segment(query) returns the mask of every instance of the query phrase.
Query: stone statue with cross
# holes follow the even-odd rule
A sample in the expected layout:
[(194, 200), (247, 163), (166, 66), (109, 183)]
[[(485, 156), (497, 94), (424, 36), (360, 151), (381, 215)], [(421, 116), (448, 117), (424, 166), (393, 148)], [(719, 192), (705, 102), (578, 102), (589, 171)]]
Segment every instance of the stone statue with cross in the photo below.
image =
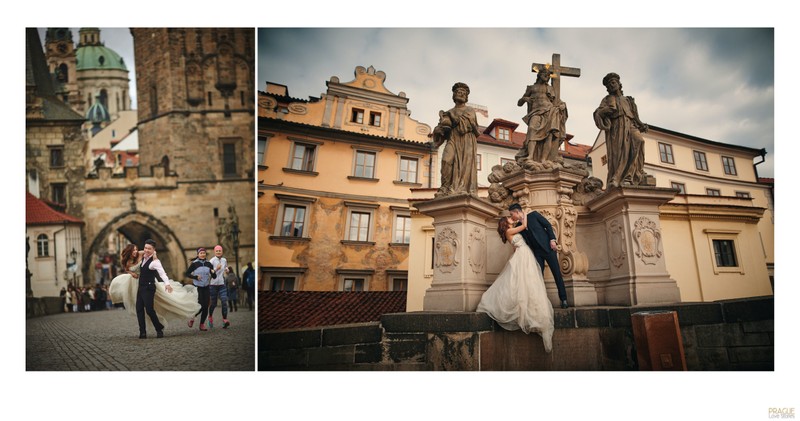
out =
[(566, 104), (560, 98), (560, 78), (563, 76), (580, 77), (580, 69), (560, 66), (560, 54), (553, 54), (552, 64), (532, 63), (532, 71), (537, 74), (536, 81), (533, 85), (529, 85), (522, 97), (518, 101), (518, 106), (527, 105), (527, 113), (522, 119), (528, 126), (525, 143), (516, 156), (516, 160), (522, 167), (533, 170), (549, 169), (562, 166), (563, 160), (559, 154), (559, 147), (566, 137), (565, 123), (568, 116)]

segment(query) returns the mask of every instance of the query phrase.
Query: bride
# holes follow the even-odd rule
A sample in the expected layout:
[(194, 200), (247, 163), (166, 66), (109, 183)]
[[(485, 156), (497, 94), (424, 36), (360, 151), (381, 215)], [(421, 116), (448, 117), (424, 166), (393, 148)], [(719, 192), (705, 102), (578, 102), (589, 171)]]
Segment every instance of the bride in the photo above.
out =
[[(163, 282), (155, 282), (156, 290), (153, 305), (160, 323), (167, 327), (167, 320), (174, 320), (182, 322), (190, 318), (200, 309), (196, 289), (193, 285), (182, 285), (170, 279), (173, 289), (171, 293), (167, 292)], [(123, 303), (125, 308), (132, 316), (136, 317), (136, 302), (138, 287), (138, 278), (140, 274), (143, 252), (138, 250), (137, 245), (130, 244), (122, 250), (120, 257), (121, 265), (126, 271), (113, 279), (109, 287), (109, 293), (113, 303)], [(152, 259), (157, 259), (155, 253)]]
[(547, 296), (542, 273), (532, 251), (520, 233), (527, 228), (527, 218), (522, 218), (522, 224), (515, 228), (512, 218), (507, 216), (500, 219), (497, 230), (504, 244), (510, 241), (514, 247), (514, 253), (494, 282), (482, 297), (476, 311), (486, 313), (502, 327), (507, 330), (521, 330), (526, 333), (536, 332), (542, 337), (545, 350), (549, 354), (552, 350), (552, 337), (554, 329), (554, 310)]

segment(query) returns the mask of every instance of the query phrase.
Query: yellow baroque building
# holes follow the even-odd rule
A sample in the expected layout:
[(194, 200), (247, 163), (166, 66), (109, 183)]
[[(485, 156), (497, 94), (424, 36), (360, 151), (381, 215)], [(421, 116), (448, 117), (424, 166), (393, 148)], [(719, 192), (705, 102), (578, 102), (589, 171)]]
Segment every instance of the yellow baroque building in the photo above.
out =
[[(760, 182), (756, 166), (763, 161), (766, 150), (712, 141), (650, 125), (645, 134), (645, 171), (656, 178), (657, 187), (671, 187), (679, 191), (674, 199), (660, 207), (664, 252), (669, 273), (678, 284), (682, 301), (709, 301), (769, 295), (773, 294), (774, 245), (774, 205), (772, 184)], [(607, 172), (605, 137), (601, 131), (589, 153), (592, 163), (593, 175), (606, 182)]]
[(258, 238), (259, 290), (332, 291), (375, 291), (406, 290), (408, 285), (408, 263), (411, 228), (410, 189), (432, 187), (436, 158), (428, 143), (431, 127), (410, 118), (405, 93), (394, 94), (384, 86), (385, 72), (358, 66), (353, 81), (342, 83), (337, 76), (327, 81), (327, 92), (320, 98), (298, 99), (290, 97), (287, 86), (267, 82), (266, 91), (258, 94)]

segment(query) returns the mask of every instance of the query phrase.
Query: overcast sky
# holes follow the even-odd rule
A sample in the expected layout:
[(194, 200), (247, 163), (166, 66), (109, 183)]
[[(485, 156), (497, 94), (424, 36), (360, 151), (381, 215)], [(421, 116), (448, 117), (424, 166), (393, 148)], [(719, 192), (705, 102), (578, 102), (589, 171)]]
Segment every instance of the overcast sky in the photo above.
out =
[[(291, 96), (304, 99), (326, 92), (325, 82), (335, 75), (344, 83), (353, 80), (356, 66), (372, 67), (386, 73), (385, 87), (394, 93), (406, 92), (411, 117), (432, 126), (437, 122), (438, 110), (452, 108), (451, 87), (456, 82), (465, 82), (471, 87), (470, 102), (488, 107), (490, 118), (501, 118), (519, 123), (518, 132), (527, 130), (521, 119), (526, 111), (516, 105), (528, 85), (535, 81), (531, 63), (551, 63), (553, 53), (560, 53), (562, 66), (581, 68), (581, 78), (563, 77), (561, 83), (561, 96), (568, 106), (567, 132), (574, 135), (573, 142), (591, 145), (599, 132), (591, 117), (606, 92), (601, 80), (609, 71), (620, 74), (624, 93), (636, 99), (641, 118), (645, 123), (710, 140), (767, 150), (767, 161), (757, 167), (761, 177), (774, 177), (774, 29), (615, 29), (443, 28), (435, 29), (413, 28), (376, 29), (364, 28), (263, 28), (258, 30), (258, 90), (264, 91), (267, 81), (287, 85)], [(479, 117), (479, 122), (485, 125), (489, 120)]]

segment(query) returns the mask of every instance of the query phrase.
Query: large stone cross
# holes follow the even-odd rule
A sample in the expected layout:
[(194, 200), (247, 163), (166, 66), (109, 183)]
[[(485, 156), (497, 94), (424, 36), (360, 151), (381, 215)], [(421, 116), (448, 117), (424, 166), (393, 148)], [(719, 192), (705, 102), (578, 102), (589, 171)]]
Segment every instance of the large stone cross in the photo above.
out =
[(543, 69), (549, 69), (551, 76), (552, 85), (555, 92), (556, 98), (560, 100), (560, 80), (561, 76), (580, 77), (580, 69), (571, 67), (561, 66), (560, 63), (560, 54), (556, 54), (554, 53), (552, 57), (552, 64), (548, 64), (532, 63), (532, 71), (537, 73)]

